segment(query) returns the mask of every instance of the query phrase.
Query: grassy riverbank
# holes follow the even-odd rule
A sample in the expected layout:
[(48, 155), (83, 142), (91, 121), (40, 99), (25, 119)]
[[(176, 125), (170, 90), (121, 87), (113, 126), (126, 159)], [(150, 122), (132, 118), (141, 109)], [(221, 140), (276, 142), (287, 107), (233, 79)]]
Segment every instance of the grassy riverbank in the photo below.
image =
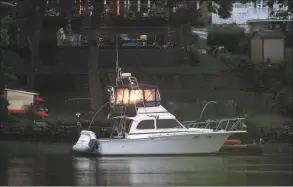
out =
[[(198, 120), (201, 112), (205, 104), (209, 101), (214, 100), (219, 104), (212, 104), (207, 107), (203, 115), (203, 119), (209, 119), (230, 117), (245, 116), (249, 122), (249, 123), (254, 124), (260, 127), (265, 126), (281, 126), (285, 123), (293, 120), (290, 118), (281, 116), (270, 110), (270, 99), (258, 94), (249, 92), (228, 90), (194, 90), (160, 89), (163, 100), (163, 104), (168, 110), (176, 115), (182, 120)], [(61, 122), (65, 124), (74, 124), (76, 120), (75, 112), (82, 112), (82, 119), (92, 120), (91, 119), (95, 112), (89, 112), (90, 104), (88, 100), (84, 100), (68, 102), (63, 102), (70, 97), (88, 97), (88, 95), (52, 94), (47, 94), (45, 97), (47, 101), (46, 105), (50, 110), (50, 115), (47, 120), (56, 123)], [(97, 121), (106, 121), (106, 110), (97, 116)]]
[[(270, 111), (270, 105), (269, 100), (257, 94), (248, 92), (227, 90), (210, 90), (194, 89), (190, 90), (166, 89), (160, 89), (163, 100), (163, 105), (181, 121), (190, 120), (199, 120), (203, 108), (207, 102), (212, 100), (218, 103), (207, 106), (202, 116), (202, 120), (235, 117), (245, 117), (246, 119), (245, 123), (248, 127), (249, 134), (247, 135), (246, 140), (248, 137), (250, 144), (253, 139), (259, 140), (261, 129), (268, 133), (280, 131), (280, 132), (284, 131), (284, 124), (292, 124), (292, 119), (288, 117), (284, 117), (279, 115), (275, 112)], [(44, 98), (46, 99), (46, 106), (50, 110), (49, 115), (51, 115), (44, 120), (48, 120), (50, 124), (54, 124), (53, 130), (45, 130), (47, 138), (43, 137), (41, 129), (34, 133), (34, 131), (23, 133), (19, 133), (13, 134), (15, 140), (28, 139), (40, 139), (40, 141), (53, 141), (75, 140), (77, 136), (76, 122), (77, 120), (75, 113), (79, 112), (82, 113), (81, 117), (82, 123), (87, 124), (90, 122), (96, 111), (89, 111), (90, 105), (89, 100), (77, 100), (69, 102), (65, 102), (65, 99), (77, 97), (81, 98), (88, 97), (85, 92), (84, 94), (75, 92), (70, 94), (59, 93), (49, 94), (44, 94)], [(97, 116), (91, 128), (94, 132), (98, 132), (102, 129), (98, 127), (106, 126), (108, 122), (107, 117), (107, 108)], [(55, 133), (56, 129), (59, 129), (60, 133)], [(11, 135), (8, 135), (9, 138), (11, 139)]]

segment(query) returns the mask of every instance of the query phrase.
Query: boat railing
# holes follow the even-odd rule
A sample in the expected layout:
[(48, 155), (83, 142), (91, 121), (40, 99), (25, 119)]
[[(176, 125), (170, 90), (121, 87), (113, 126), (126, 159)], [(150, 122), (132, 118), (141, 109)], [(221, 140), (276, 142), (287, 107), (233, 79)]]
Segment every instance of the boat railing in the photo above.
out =
[(197, 120), (189, 121), (183, 121), (182, 123), (185, 127), (190, 128), (194, 128), (211, 129), (216, 130), (235, 131), (246, 131), (246, 125), (244, 124), (245, 118), (240, 118), (240, 117), (238, 118), (225, 118), (214, 120), (196, 121)]

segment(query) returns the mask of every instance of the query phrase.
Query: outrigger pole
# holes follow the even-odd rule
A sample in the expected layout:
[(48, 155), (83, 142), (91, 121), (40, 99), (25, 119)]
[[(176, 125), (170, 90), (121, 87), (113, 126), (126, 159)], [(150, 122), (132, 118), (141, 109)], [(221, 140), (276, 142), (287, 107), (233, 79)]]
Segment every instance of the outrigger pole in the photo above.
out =
[(118, 40), (119, 38), (117, 33), (116, 38), (116, 78), (121, 78), (120, 75), (121, 71), (119, 67), (119, 57), (118, 44)]

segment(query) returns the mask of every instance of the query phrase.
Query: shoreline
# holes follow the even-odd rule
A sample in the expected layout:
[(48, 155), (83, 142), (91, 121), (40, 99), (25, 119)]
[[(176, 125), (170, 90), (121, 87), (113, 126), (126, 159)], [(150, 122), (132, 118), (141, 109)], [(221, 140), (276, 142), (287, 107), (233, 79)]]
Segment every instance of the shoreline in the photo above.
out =
[[(29, 128), (19, 128), (18, 124), (15, 128), (12, 124), (9, 128), (4, 128), (0, 129), (0, 141), (17, 141), (40, 142), (74, 142), (78, 140), (81, 130), (88, 130), (88, 124), (84, 124), (81, 128), (74, 124), (63, 124), (62, 126), (50, 125), (46, 127), (34, 127), (33, 129)], [(253, 142), (259, 142), (260, 138), (265, 142), (268, 143), (274, 142), (281, 143), (287, 142), (292, 144), (292, 134), (284, 132), (267, 132), (261, 131), (254, 129), (249, 130), (248, 128), (248, 132), (243, 135), (233, 135), (229, 137), (233, 139), (237, 139), (241, 140), (242, 144), (253, 144)], [(90, 130), (96, 134), (97, 138), (106, 138), (110, 137), (111, 132), (111, 128), (103, 125), (101, 126), (93, 125)]]

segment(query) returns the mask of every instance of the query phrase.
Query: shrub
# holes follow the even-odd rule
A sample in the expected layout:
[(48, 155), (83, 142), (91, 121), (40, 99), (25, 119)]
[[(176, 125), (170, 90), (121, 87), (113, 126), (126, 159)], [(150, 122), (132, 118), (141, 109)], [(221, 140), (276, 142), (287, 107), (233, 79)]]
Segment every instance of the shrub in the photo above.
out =
[(249, 44), (250, 36), (251, 38), (252, 34), (245, 34), (244, 37), (241, 38), (236, 49), (235, 48), (235, 53), (240, 54), (246, 54), (246, 56), (249, 52), (250, 47)]
[(3, 106), (1, 107), (0, 108), (0, 122), (3, 121), (5, 121), (7, 119), (8, 115), (7, 108), (9, 105), (8, 101), (4, 98), (0, 96), (0, 106)]
[(248, 72), (253, 69), (253, 64), (251, 60), (251, 59), (244, 55), (233, 55), (229, 53), (224, 53), (219, 55), (221, 60), (224, 64), (230, 68), (230, 71), (243, 72)]
[(223, 46), (230, 52), (235, 52), (238, 45), (240, 41), (245, 35), (245, 30), (235, 24), (223, 24), (221, 25), (213, 25), (213, 27), (208, 30), (208, 33), (207, 42), (209, 46)]
[(286, 47), (292, 47), (292, 33), (286, 33), (285, 36), (286, 40), (285, 38), (285, 43)]
[(189, 56), (190, 63), (192, 66), (196, 66), (200, 64), (200, 53), (198, 51), (198, 47), (197, 49), (196, 45), (192, 44), (194, 45), (191, 45), (190, 50), (189, 54), (188, 52)]
[(30, 120), (34, 120), (37, 119), (38, 116), (34, 113), (36, 112), (34, 105), (33, 107), (33, 104), (29, 105), (26, 105), (23, 107), (25, 111), (25, 115), (24, 113), (23, 117)]

